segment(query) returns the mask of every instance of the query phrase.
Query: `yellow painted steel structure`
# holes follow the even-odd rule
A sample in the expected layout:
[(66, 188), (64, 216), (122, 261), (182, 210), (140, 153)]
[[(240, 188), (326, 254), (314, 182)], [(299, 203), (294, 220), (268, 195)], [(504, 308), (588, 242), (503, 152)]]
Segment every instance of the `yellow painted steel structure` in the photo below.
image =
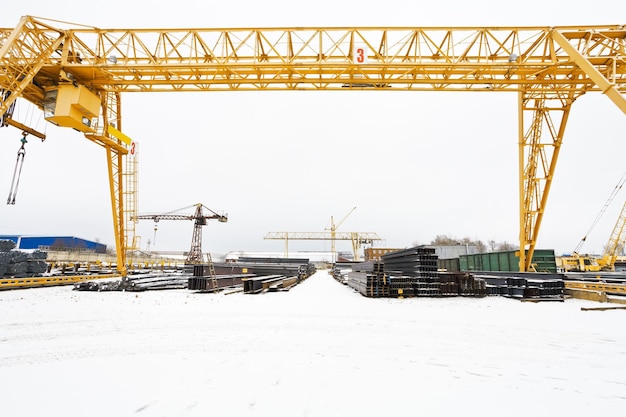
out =
[(566, 289), (596, 291), (606, 293), (610, 293), (620, 295), (626, 295), (626, 285), (622, 284), (612, 284), (600, 282), (567, 281), (564, 282)]
[(76, 283), (101, 279), (114, 279), (122, 277), (118, 274), (107, 274), (105, 275), (87, 275), (65, 276), (34, 277), (24, 278), (12, 278), (0, 279), (0, 290), (10, 289), (29, 288), (51, 286), (67, 285)]
[(285, 244), (285, 257), (288, 257), (288, 246), (290, 240), (314, 240), (331, 241), (331, 246), (332, 262), (336, 262), (335, 240), (351, 241), (355, 261), (359, 261), (359, 255), (360, 249), (363, 244), (371, 244), (375, 241), (383, 241), (375, 232), (336, 232), (334, 227), (330, 232), (271, 232), (267, 233), (264, 239), (269, 240), (284, 240)]
[(42, 107), (47, 90), (68, 82), (86, 87), (101, 98), (101, 110), (93, 132), (84, 136), (106, 148), (118, 262), (124, 275), (126, 249), (130, 244), (124, 219), (130, 215), (124, 205), (123, 172), (129, 148), (121, 139), (111, 134), (108, 125), (122, 132), (121, 95), (127, 92), (261, 90), (324, 90), (514, 92), (518, 95), (519, 216), (520, 271), (529, 270), (572, 104), (582, 95), (593, 91), (604, 94), (626, 114), (625, 25), (566, 26), (560, 27), (384, 27), (193, 29), (103, 29), (25, 16), (15, 28), (0, 29), (0, 89), (3, 93), (0, 114), (4, 114), (18, 96)]

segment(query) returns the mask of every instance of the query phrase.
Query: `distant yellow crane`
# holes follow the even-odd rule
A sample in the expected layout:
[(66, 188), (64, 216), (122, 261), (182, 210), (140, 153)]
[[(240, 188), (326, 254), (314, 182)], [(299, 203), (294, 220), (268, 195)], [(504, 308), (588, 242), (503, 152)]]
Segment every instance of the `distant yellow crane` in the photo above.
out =
[(608, 241), (604, 249), (601, 257), (597, 258), (585, 255), (580, 255), (579, 251), (586, 239), (586, 235), (581, 241), (575, 250), (571, 258), (563, 258), (564, 266), (567, 271), (587, 272), (608, 271), (614, 271), (618, 253), (624, 249), (624, 241), (626, 237), (623, 230), (626, 228), (626, 201), (621, 210)]
[(337, 230), (354, 211), (357, 207), (353, 207), (341, 220), (339, 223), (335, 224), (333, 215), (330, 219), (330, 227), (325, 229), (329, 232), (270, 232), (263, 238), (267, 240), (285, 240), (285, 257), (288, 257), (288, 244), (289, 240), (322, 240), (331, 242), (331, 262), (334, 263), (337, 261), (336, 240), (346, 240), (351, 241), (354, 259), (356, 261), (360, 260), (360, 249), (363, 244), (372, 244), (376, 241), (382, 240), (376, 233), (370, 232), (341, 232), (337, 233)]
[[(335, 225), (333, 216), (331, 214), (330, 223), (330, 229), (325, 230), (330, 230), (331, 234), (331, 251), (332, 261), (334, 264), (337, 260), (336, 249), (335, 239), (336, 241), (336, 230), (356, 209), (356, 207), (353, 207), (342, 219), (337, 225)], [(358, 256), (355, 252), (355, 257)]]
[[(285, 257), (288, 257), (289, 250), (288, 246), (289, 240), (319, 240), (328, 241), (333, 239), (330, 232), (270, 232), (263, 238), (266, 240), (284, 240), (285, 244)], [(336, 232), (333, 240), (351, 241), (354, 258), (355, 261), (360, 260), (360, 249), (363, 244), (372, 244), (376, 241), (382, 241), (383, 239), (373, 232)]]

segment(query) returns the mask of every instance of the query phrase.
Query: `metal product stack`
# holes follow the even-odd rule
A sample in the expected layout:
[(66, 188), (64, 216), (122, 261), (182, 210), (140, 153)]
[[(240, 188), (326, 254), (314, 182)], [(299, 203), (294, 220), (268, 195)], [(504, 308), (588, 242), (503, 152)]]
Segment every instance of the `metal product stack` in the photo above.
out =
[(0, 240), (0, 279), (4, 276), (18, 278), (40, 276), (48, 270), (48, 265), (46, 262), (47, 253), (42, 251), (37, 250), (30, 253), (13, 249), (17, 246), (13, 241), (7, 240)]
[(561, 300), (564, 296), (564, 283), (563, 278), (560, 274), (532, 273), (503, 273), (490, 272), (477, 275), (487, 283), (487, 287), (489, 295), (499, 295), (507, 297), (523, 299), (535, 299), (548, 300), (552, 299)]
[(390, 289), (389, 282), (384, 272), (382, 263), (378, 262), (363, 262), (361, 263), (356, 263), (352, 266), (352, 270), (348, 274), (347, 282), (350, 287), (356, 290), (363, 295), (367, 297), (388, 297), (390, 294)]
[(194, 265), (192, 277), (188, 279), (188, 289), (204, 292), (212, 292), (230, 287), (243, 287), (243, 291), (250, 294), (268, 291), (285, 291), (312, 275), (316, 270), (315, 266), (307, 259), (281, 258), (241, 258), (236, 262), (214, 263), (213, 268), (216, 275), (212, 278), (210, 265), (202, 264)]
[(389, 253), (382, 256), (385, 274), (389, 277), (390, 291), (390, 296), (437, 296), (441, 295), (439, 280), (437, 269), (437, 256), (434, 248), (419, 246), (407, 249)]
[(487, 286), (485, 281), (470, 274), (462, 272), (438, 272), (438, 259), (434, 248), (419, 246), (413, 248), (391, 252), (382, 256), (380, 262), (370, 262), (354, 263), (348, 275), (348, 285), (368, 297), (407, 297), (474, 296), (487, 296)]
[[(245, 278), (253, 276), (252, 274), (234, 274), (232, 275), (216, 275), (215, 280), (208, 276), (195, 276), (188, 278), (187, 287), (190, 290), (205, 292), (211, 292), (230, 287), (241, 286)], [(214, 282), (218, 283), (216, 284), (214, 289)]]

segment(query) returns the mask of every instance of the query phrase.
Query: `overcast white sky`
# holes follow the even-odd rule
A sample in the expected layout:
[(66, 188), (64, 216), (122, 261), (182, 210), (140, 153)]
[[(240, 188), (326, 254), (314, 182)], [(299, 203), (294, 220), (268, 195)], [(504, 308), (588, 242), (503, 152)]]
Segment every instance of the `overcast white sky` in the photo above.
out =
[[(269, 231), (322, 231), (357, 206), (338, 231), (377, 232), (385, 241), (377, 246), (405, 247), (429, 242), (437, 235), (518, 243), (517, 96), (513, 93), (324, 92), (215, 92), (211, 93), (127, 94), (122, 97), (124, 132), (139, 142), (139, 212), (165, 212), (199, 203), (229, 214), (229, 223), (210, 222), (204, 229), (203, 250), (221, 254), (233, 250), (283, 251), (283, 242), (262, 239)], [(604, 1), (601, 8), (585, 1), (529, 0), (504, 7), (502, 1), (450, 1), (443, 3), (390, 0), (370, 8), (361, 1), (342, 2), (322, 0), (316, 2), (270, 1), (209, 2), (197, 1), (110, 1), (104, 3), (29, 1), (3, 4), (0, 27), (15, 27), (23, 14), (107, 28), (366, 26), (502, 26), (626, 24), (626, 4), (618, 0)], [(22, 132), (12, 127), (0, 128), (0, 234), (72, 235), (114, 245), (104, 150), (72, 130), (53, 127), (21, 102), (14, 117), (48, 134), (46, 142), (30, 138), (15, 206), (5, 205)], [(626, 170), (626, 117), (608, 98), (597, 93), (585, 95), (574, 104), (537, 247), (568, 253), (576, 247)], [(191, 222), (162, 221), (152, 250), (189, 250), (192, 227)], [(601, 252), (611, 232), (626, 195), (621, 191), (583, 247), (584, 252)], [(153, 223), (145, 220), (137, 225), (144, 249), (153, 237)], [(291, 242), (290, 249), (329, 250), (330, 243)], [(349, 242), (338, 242), (338, 250), (350, 250)]]

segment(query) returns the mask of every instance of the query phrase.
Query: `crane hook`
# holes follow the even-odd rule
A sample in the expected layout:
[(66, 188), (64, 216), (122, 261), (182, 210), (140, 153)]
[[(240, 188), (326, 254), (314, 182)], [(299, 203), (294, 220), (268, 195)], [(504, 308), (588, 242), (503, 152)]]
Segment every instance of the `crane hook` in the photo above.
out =
[(25, 145), (27, 142), (26, 138), (28, 134), (27, 132), (22, 132), (21, 146), (17, 153), (17, 159), (15, 167), (9, 195), (7, 201), (7, 205), (14, 205), (22, 169), (24, 159), (25, 155)]

